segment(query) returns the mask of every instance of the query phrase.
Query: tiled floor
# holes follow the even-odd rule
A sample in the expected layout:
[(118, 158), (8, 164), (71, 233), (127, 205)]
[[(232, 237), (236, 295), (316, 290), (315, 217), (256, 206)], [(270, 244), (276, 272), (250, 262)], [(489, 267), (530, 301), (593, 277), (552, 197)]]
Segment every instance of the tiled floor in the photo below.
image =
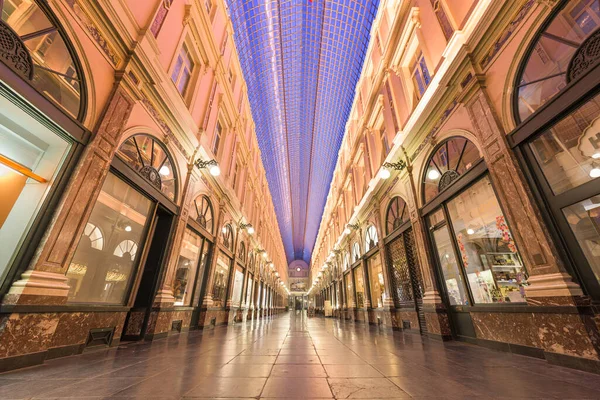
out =
[(50, 361), (44, 365), (0, 375), (0, 399), (50, 398), (149, 399), (212, 398), (344, 398), (497, 399), (550, 398), (573, 399), (600, 399), (600, 376), (553, 366), (539, 360), (497, 352), (458, 342), (445, 343), (424, 339), (414, 334), (393, 333), (362, 325), (321, 318), (310, 318), (290, 313), (268, 320), (190, 333), (151, 343), (124, 344), (115, 349), (97, 351), (78, 356)]

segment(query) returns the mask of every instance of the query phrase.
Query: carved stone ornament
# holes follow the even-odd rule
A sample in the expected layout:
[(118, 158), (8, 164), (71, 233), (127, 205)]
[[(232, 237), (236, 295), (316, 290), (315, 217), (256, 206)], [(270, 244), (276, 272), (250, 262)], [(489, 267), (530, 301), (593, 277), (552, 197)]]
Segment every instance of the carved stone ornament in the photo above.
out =
[(146, 179), (154, 186), (159, 190), (161, 190), (162, 184), (159, 172), (153, 167), (151, 166), (144, 166), (139, 170), (139, 174)]
[(438, 190), (441, 192), (457, 179), (460, 177), (460, 174), (454, 170), (447, 170), (441, 177), (438, 186)]
[(10, 27), (4, 21), (0, 20), (0, 59), (10, 68), (26, 80), (32, 80), (34, 72), (33, 63), (30, 53), (17, 33)]
[(600, 29), (597, 29), (583, 42), (572, 57), (567, 70), (567, 82), (571, 82), (583, 74), (592, 67), (595, 66), (600, 59)]

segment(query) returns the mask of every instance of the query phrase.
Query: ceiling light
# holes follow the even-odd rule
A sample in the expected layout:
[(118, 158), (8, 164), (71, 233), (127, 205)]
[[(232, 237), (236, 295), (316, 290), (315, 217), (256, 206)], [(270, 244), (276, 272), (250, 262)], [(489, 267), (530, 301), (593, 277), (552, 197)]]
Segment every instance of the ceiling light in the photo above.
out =
[(433, 169), (431, 170), (430, 170), (428, 174), (428, 178), (431, 180), (435, 180), (439, 179), (440, 175), (440, 174), (437, 170)]

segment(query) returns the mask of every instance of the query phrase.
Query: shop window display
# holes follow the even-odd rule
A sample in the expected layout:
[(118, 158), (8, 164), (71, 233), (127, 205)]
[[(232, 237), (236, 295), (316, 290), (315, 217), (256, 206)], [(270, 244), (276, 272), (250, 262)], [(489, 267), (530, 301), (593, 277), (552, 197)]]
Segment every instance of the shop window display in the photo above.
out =
[(600, 177), (600, 117), (600, 94), (592, 99), (561, 120), (551, 128), (545, 131), (529, 144), (534, 155), (548, 183), (555, 195), (563, 193)]
[(242, 289), (244, 277), (244, 273), (242, 269), (238, 266), (235, 271), (234, 282), (233, 286), (232, 299), (232, 305), (235, 307), (239, 307), (241, 303), (242, 295)]
[(220, 252), (218, 256), (217, 263), (214, 274), (213, 281), (212, 293), (213, 307), (224, 307), (226, 303), (226, 293), (229, 273), (231, 261), (224, 253)]
[(462, 276), (454, 252), (448, 227), (445, 225), (437, 228), (433, 232), (433, 239), (436, 245), (439, 262), (443, 276), (449, 301), (451, 305), (469, 305), (469, 302)]
[(379, 308), (383, 307), (385, 300), (385, 287), (382, 267), (380, 258), (377, 254), (376, 256), (369, 258), (367, 262), (368, 264), (368, 268), (370, 285), (371, 299), (373, 308)]
[(362, 264), (354, 269), (355, 278), (356, 282), (356, 304), (357, 308), (363, 308), (366, 306), (365, 299), (365, 293), (364, 276)]
[(600, 195), (597, 195), (562, 209), (564, 214), (574, 235), (597, 279), (600, 280)]
[[(94, 303), (123, 304), (126, 300), (127, 291), (139, 260), (141, 243), (144, 243), (148, 218), (152, 206), (151, 201), (113, 174), (109, 172), (102, 188), (66, 274), (70, 288), (67, 301), (75, 303)], [(103, 247), (98, 246), (94, 228), (99, 228), (103, 235)]]
[(249, 274), (248, 277), (247, 289), (246, 294), (246, 305), (249, 307), (254, 305), (252, 301), (253, 286), (254, 280), (253, 274)]
[(488, 176), (485, 176), (460, 194), (455, 198), (447, 203), (447, 207), (460, 259), (467, 280), (475, 303), (525, 302), (525, 287), (527, 283), (527, 274), (504, 216), (495, 195)]
[(178, 260), (173, 287), (173, 294), (175, 298), (174, 305), (181, 306), (191, 304), (194, 282), (199, 263), (200, 254), (202, 243), (202, 238), (188, 228), (186, 228), (182, 242), (180, 253)]
[(355, 306), (355, 295), (353, 285), (352, 275), (351, 273), (344, 275), (344, 282), (346, 290), (346, 306), (350, 308)]

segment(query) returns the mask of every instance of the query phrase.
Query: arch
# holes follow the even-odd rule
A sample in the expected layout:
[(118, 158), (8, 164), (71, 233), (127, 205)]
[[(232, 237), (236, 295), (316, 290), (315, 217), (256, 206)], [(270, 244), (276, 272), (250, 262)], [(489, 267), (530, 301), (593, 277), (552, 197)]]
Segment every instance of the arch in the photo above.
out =
[(351, 264), (351, 261), (350, 254), (347, 250), (344, 254), (343, 259), (343, 271), (345, 271), (349, 269)]
[(376, 247), (378, 243), (378, 236), (377, 231), (374, 225), (369, 225), (366, 230), (365, 235), (365, 253)]
[(463, 174), (478, 162), (481, 158), (479, 150), (475, 144), (467, 138), (460, 136), (451, 136), (440, 143), (436, 146), (429, 157), (424, 169), (422, 177), (422, 196), (425, 204), (427, 203), (448, 187)]
[(137, 253), (138, 247), (137, 243), (129, 239), (126, 239), (119, 243), (115, 249), (112, 255), (123, 258), (127, 254), (133, 262)]
[(397, 229), (405, 222), (409, 220), (408, 207), (406, 203), (403, 198), (399, 196), (394, 196), (390, 201), (387, 208), (386, 215), (386, 233), (388, 235)]
[(214, 225), (213, 210), (211, 201), (207, 195), (201, 194), (195, 198), (192, 202), (190, 209), (190, 216), (200, 225), (210, 233), (213, 234)]
[(15, 7), (8, 8), (6, 1), (2, 11), (3, 17), (0, 23), (0, 30), (3, 36), (10, 39), (3, 41), (5, 44), (12, 43), (12, 47), (4, 46), (1, 50), (6, 56), (2, 57), (6, 65), (41, 94), (66, 113), (81, 122), (85, 120), (87, 95), (87, 86), (85, 81), (82, 67), (74, 47), (68, 37), (64, 28), (46, 2), (35, 0), (30, 2), (22, 2)]
[(141, 176), (163, 193), (174, 203), (177, 199), (178, 187), (179, 185), (176, 164), (173, 157), (165, 145), (157, 138), (148, 134), (134, 134), (125, 140), (120, 146), (116, 154)]
[(577, 57), (578, 50), (585, 41), (593, 36), (598, 37), (600, 32), (600, 15), (597, 10), (593, 9), (589, 0), (562, 0), (546, 19), (533, 37), (523, 56), (514, 79), (512, 105), (515, 122), (518, 124), (534, 113), (537, 109), (559, 93), (571, 80), (576, 78), (581, 69), (582, 65), (572, 61)]
[(87, 237), (90, 241), (91, 248), (99, 250), (103, 250), (104, 244), (104, 236), (100, 228), (92, 223), (88, 222), (85, 227), (83, 235)]
[(231, 225), (232, 224), (226, 223), (223, 227), (221, 231), (221, 235), (223, 243), (223, 244), (226, 248), (232, 252), (233, 252), (234, 243), (233, 234), (233, 229)]
[(352, 247), (352, 259), (353, 263), (358, 261), (360, 258), (361, 257), (360, 246), (358, 242), (359, 241), (355, 242), (354, 243)]
[(239, 258), (241, 262), (245, 264), (246, 260), (246, 246), (244, 241), (241, 241), (239, 246), (238, 253), (238, 258)]

